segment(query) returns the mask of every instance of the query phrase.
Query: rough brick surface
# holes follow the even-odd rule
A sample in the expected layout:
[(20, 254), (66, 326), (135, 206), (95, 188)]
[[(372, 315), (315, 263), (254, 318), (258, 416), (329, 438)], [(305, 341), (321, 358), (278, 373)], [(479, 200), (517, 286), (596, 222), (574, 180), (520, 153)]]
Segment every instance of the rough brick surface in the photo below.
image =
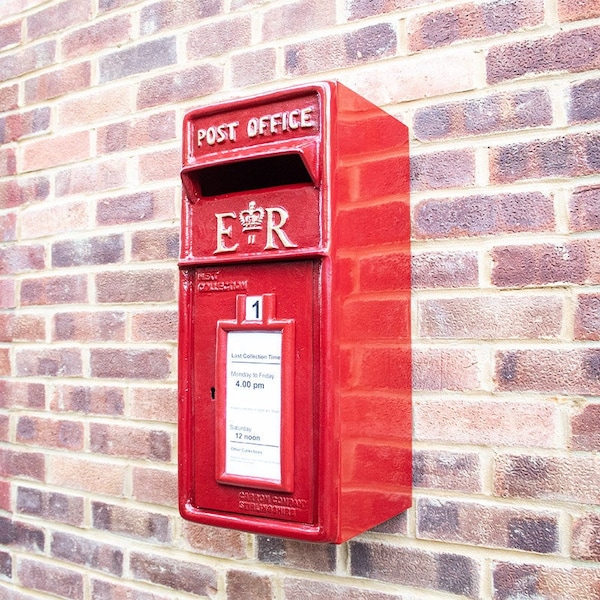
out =
[[(598, 594), (600, 474), (600, 4), (593, 0), (0, 0), (0, 600), (176, 600), (195, 597), (231, 600), (411, 600), (430, 598), (488, 600), (595, 600)], [(318, 189), (340, 191), (340, 204), (324, 215), (344, 253), (337, 259), (339, 291), (334, 299), (317, 291), (320, 312), (332, 301), (346, 307), (341, 326), (352, 333), (333, 351), (334, 365), (353, 386), (339, 393), (356, 407), (355, 443), (342, 448), (344, 474), (357, 459), (375, 470), (397, 472), (384, 447), (367, 454), (361, 441), (379, 433), (362, 413), (370, 398), (396, 411), (398, 394), (413, 384), (413, 418), (413, 506), (339, 548), (187, 522), (178, 515), (179, 455), (177, 363), (182, 117), (187, 111), (300, 83), (336, 79), (408, 125), (411, 175), (390, 168), (397, 154), (384, 128), (354, 127), (366, 113), (349, 109), (339, 119), (353, 123), (352, 157), (339, 169), (336, 145), (316, 144), (319, 167), (333, 169)], [(233, 194), (203, 201), (216, 213), (232, 210)], [(335, 401), (323, 420), (315, 411), (312, 425), (338, 427)], [(410, 177), (410, 198), (388, 192), (399, 176)], [(261, 151), (279, 152), (280, 134), (261, 141)], [(211, 220), (191, 223), (198, 235), (213, 235)], [(315, 345), (316, 374), (332, 367)], [(368, 159), (361, 151), (370, 139), (383, 145)], [(282, 106), (251, 108), (255, 117), (282, 110)], [(195, 334), (194, 352), (211, 351)], [(193, 295), (198, 319), (206, 298)], [(211, 436), (211, 421), (193, 424)], [(265, 192), (275, 205), (281, 196), (274, 188)], [(404, 307), (411, 278), (410, 320)], [(397, 239), (411, 234), (410, 253)], [(317, 460), (310, 479), (322, 483)], [(398, 341), (411, 329), (412, 347)], [(328, 121), (321, 130), (336, 134), (336, 124)], [(321, 344), (329, 341), (325, 330), (314, 333)], [(194, 449), (192, 467), (205, 458)], [(319, 388), (319, 378), (301, 384)]]

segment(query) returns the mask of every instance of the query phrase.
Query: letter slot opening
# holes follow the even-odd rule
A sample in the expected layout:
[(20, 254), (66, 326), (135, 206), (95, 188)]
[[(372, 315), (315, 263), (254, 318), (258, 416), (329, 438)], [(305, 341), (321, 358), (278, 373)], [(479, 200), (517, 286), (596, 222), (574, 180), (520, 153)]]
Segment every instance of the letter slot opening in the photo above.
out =
[(210, 166), (193, 171), (189, 171), (187, 175), (195, 184), (199, 183), (199, 188), (202, 196), (217, 196), (226, 194), (294, 184), (313, 184), (312, 179), (300, 154), (294, 153), (270, 156)]

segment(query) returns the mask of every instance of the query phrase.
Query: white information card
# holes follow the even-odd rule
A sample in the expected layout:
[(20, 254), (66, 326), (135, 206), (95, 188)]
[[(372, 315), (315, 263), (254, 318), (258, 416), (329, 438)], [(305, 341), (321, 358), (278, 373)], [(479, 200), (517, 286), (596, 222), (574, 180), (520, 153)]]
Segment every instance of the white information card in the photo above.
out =
[(268, 479), (281, 482), (281, 417), (282, 395), (281, 357), (282, 353), (282, 331), (228, 331), (227, 336), (226, 428), (225, 471), (230, 475)]

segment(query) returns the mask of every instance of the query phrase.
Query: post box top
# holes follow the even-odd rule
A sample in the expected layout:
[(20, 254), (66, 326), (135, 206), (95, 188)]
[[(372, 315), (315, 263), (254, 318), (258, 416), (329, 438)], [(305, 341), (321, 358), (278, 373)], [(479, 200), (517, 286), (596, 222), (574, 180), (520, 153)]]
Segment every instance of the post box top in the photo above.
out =
[(187, 113), (184, 118), (183, 167), (193, 167), (198, 164), (206, 165), (215, 160), (222, 160), (224, 155), (233, 160), (243, 156), (246, 149), (261, 147), (261, 153), (268, 152), (276, 153), (283, 152), (290, 142), (299, 143), (321, 135), (325, 122), (323, 113), (337, 85), (335, 82), (322, 82), (297, 86), (244, 98), (235, 99), (195, 109)]

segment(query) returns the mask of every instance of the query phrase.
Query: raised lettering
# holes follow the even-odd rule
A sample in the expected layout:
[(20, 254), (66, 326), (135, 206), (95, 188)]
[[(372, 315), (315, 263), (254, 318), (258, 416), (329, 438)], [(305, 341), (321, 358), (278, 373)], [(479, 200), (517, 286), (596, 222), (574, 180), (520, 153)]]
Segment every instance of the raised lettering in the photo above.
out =
[[(266, 208), (267, 216), (267, 230), (266, 232), (267, 238), (264, 250), (280, 249), (275, 242), (275, 235), (277, 236), (282, 245), (288, 248), (294, 248), (298, 246), (292, 242), (283, 230), (283, 228), (289, 217), (288, 211), (280, 207), (276, 207), (272, 208)], [(278, 215), (278, 222), (276, 224), (274, 216), (276, 212)]]
[(226, 252), (232, 252), (238, 249), (239, 243), (237, 243), (230, 247), (226, 247), (224, 237), (226, 236), (230, 238), (232, 237), (232, 224), (226, 227), (224, 222), (225, 218), (229, 218), (236, 219), (236, 213), (231, 212), (229, 213), (216, 213), (215, 216), (217, 221), (216, 236), (216, 247), (214, 254)]

